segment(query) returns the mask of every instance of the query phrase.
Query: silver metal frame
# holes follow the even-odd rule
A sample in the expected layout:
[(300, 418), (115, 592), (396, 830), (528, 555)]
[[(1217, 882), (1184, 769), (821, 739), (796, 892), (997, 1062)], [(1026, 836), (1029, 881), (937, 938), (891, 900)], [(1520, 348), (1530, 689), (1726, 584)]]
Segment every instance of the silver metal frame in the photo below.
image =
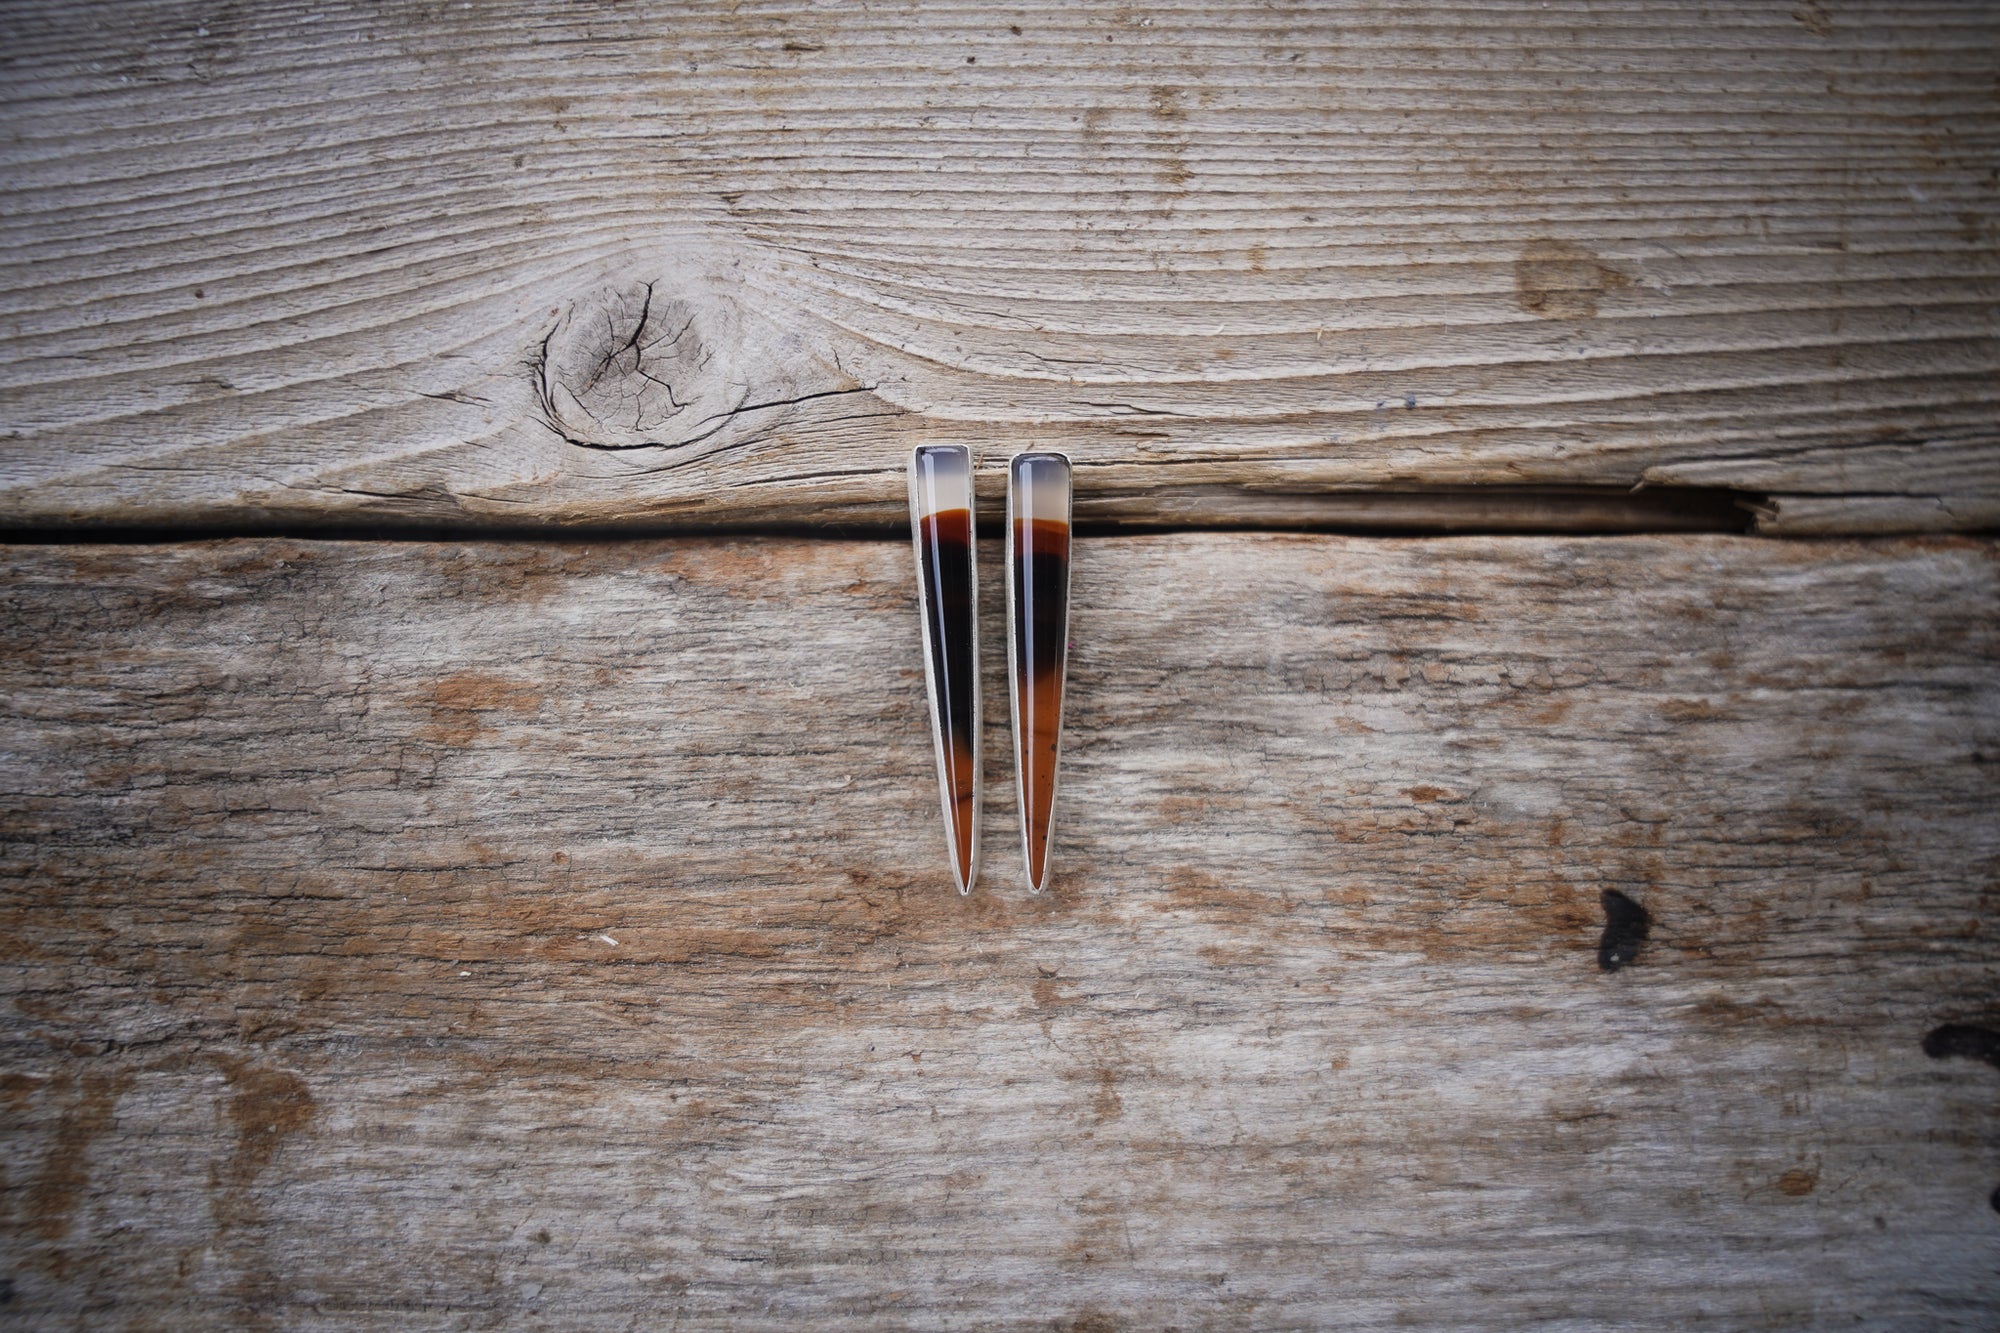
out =
[(1057, 723), (1056, 771), (1052, 779), (1047, 850), (1043, 865), (1044, 885), (1051, 875), (1056, 843), (1056, 810), (1060, 801), (1060, 764), (1063, 710), (1067, 701), (1067, 648), (1070, 608), (1070, 586), (1074, 564), (1075, 543), (1073, 529), (1074, 495), (1074, 464), (1069, 454), (1059, 450), (1026, 450), (1008, 459), (1004, 561), (1007, 595), (1007, 664), (1015, 781), (1025, 875), (1030, 893), (1039, 894), (1044, 888), (1033, 881), (1025, 775), (1021, 763), (1022, 747), (1019, 686), (1017, 678), (1016, 605), (1017, 598), (1014, 553), (1015, 501), (1014, 461), (1025, 455), (1061, 457), (1070, 471), (1069, 509), (1064, 520), (1070, 528), (1070, 555), (1065, 568), (1063, 635), (1064, 655)]
[[(982, 707), (981, 703), (979, 638), (976, 505), (972, 453), (968, 446), (931, 445), (913, 447), (906, 467), (922, 638), (925, 683), (943, 823), (947, 836), (948, 855), (961, 896), (968, 894), (978, 874), (983, 808)], [(922, 448), (957, 448), (967, 456), (967, 506), (973, 517), (969, 557), (974, 612), (972, 620), (973, 637), (972, 724), (973, 791), (971, 864), (962, 868), (959, 864), (950, 776), (942, 737), (943, 723), (934, 666), (931, 625), (934, 610), (924, 575), (917, 458)]]

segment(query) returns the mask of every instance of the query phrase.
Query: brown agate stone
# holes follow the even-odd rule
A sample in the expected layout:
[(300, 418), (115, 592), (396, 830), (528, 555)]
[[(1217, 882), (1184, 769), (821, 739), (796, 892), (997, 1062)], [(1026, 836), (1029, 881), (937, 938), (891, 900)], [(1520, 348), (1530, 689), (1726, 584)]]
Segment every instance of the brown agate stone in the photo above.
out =
[(1011, 461), (1009, 484), (1009, 577), (1011, 628), (1010, 676), (1014, 693), (1014, 728), (1027, 876), (1031, 890), (1039, 892), (1047, 883), (1050, 839), (1053, 824), (1066, 662), (1071, 534), (1071, 466), (1062, 454), (1021, 454)]
[(976, 587), (970, 451), (962, 446), (924, 446), (914, 450), (910, 466), (911, 500), (926, 654), (926, 675), (942, 801), (955, 882), (961, 893), (968, 891), (976, 874), (979, 809), (979, 782)]

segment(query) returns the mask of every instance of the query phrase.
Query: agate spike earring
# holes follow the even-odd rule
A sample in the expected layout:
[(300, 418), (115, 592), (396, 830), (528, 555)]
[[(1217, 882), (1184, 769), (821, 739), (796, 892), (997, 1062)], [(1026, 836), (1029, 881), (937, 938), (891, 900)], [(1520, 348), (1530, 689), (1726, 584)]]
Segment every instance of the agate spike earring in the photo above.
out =
[(914, 448), (909, 464), (909, 495), (916, 556), (927, 691), (943, 813), (954, 881), (961, 894), (968, 893), (977, 873), (981, 794), (979, 664), (971, 450), (965, 446), (931, 445)]
[(1070, 458), (1054, 451), (1015, 455), (1009, 466), (1006, 524), (1010, 683), (1023, 844), (1029, 890), (1038, 894), (1048, 882), (1061, 733), (1067, 650), (1071, 541), (1072, 473)]

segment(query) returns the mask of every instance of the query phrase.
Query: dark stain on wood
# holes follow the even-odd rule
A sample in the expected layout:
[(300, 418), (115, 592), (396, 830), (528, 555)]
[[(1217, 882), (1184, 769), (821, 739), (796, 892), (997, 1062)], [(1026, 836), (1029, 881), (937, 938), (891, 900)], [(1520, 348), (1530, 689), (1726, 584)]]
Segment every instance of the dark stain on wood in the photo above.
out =
[(2000, 1070), (2000, 1032), (1978, 1026), (1962, 1024), (1947, 1024), (1935, 1028), (1923, 1038), (1922, 1047), (1926, 1055), (1934, 1059), (1957, 1057), (1982, 1060)]
[(1640, 948), (1648, 936), (1651, 924), (1650, 915), (1643, 906), (1616, 889), (1604, 889), (1601, 893), (1601, 900), (1606, 919), (1598, 950), (1599, 967), (1606, 972), (1614, 972), (1636, 960)]

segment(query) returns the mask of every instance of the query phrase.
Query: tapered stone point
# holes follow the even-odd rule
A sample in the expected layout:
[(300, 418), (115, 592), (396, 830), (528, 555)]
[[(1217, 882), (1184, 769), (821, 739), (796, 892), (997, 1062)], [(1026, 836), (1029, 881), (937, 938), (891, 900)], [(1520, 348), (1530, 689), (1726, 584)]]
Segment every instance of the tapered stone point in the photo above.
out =
[(1041, 893), (1048, 881), (1056, 795), (1066, 668), (1071, 547), (1072, 470), (1069, 458), (1058, 452), (1018, 454), (1010, 463), (1007, 524), (1010, 651), (1009, 658), (1017, 779), (1027, 883), (1031, 893)]
[(925, 678), (953, 883), (965, 895), (976, 880), (981, 787), (976, 580), (971, 453), (965, 446), (920, 446), (912, 452), (909, 467), (910, 502), (925, 656)]

